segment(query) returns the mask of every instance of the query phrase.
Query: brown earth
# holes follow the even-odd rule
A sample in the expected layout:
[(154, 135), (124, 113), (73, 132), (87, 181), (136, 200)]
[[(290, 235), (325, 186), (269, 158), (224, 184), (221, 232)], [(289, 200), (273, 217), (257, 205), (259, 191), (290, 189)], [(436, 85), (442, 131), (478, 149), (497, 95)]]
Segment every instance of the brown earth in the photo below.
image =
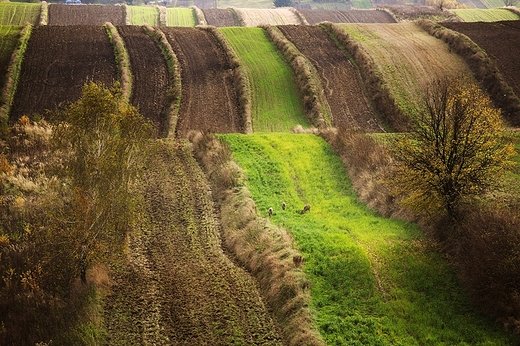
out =
[(213, 8), (211, 9), (202, 9), (202, 13), (203, 12), (208, 25), (217, 27), (221, 27), (240, 26), (236, 18), (231, 9), (217, 9)]
[(431, 6), (424, 6), (413, 4), (403, 4), (397, 5), (383, 5), (379, 8), (390, 11), (398, 21), (411, 21), (423, 18), (432, 20), (437, 21), (461, 21), (453, 12), (440, 10), (440, 8)]
[(461, 33), (467, 36), (479, 46), (484, 49), (490, 58), (495, 61), (498, 68), (513, 91), (520, 98), (520, 67), (519, 63), (520, 51), (520, 21), (503, 21), (501, 22), (490, 22), (492, 23), (477, 22), (443, 23), (443, 26)]
[(77, 5), (51, 4), (48, 7), (48, 25), (102, 25), (107, 22), (110, 22), (115, 25), (124, 25), (124, 8), (121, 6), (95, 5)]
[(15, 120), (24, 115), (45, 114), (47, 110), (54, 111), (70, 102), (76, 101), (81, 95), (81, 91), (84, 84), (89, 81), (100, 82), (110, 85), (118, 78), (113, 47), (103, 27), (81, 26), (38, 26), (33, 29), (24, 57), (14, 102), (11, 111), (10, 120)]
[(319, 73), (325, 96), (332, 112), (332, 123), (333, 127), (360, 128), (370, 132), (378, 132), (382, 131), (375, 114), (364, 92), (364, 86), (359, 71), (350, 61), (346, 53), (342, 51), (325, 31), (320, 26), (302, 26), (292, 25), (278, 27), (282, 32), (311, 62)]
[(169, 104), (167, 104), (167, 91), (171, 86), (171, 80), (168, 68), (165, 60), (158, 45), (153, 38), (146, 34), (143, 27), (137, 26), (118, 26), (117, 28), (124, 41), (130, 60), (131, 68), (133, 76), (133, 85), (130, 103), (139, 109), (140, 114), (153, 121), (157, 128), (160, 135), (165, 136), (168, 132), (169, 123), (168, 114)]
[(221, 248), (220, 227), (215, 217), (210, 189), (204, 175), (192, 155), (190, 146), (185, 143), (175, 143), (169, 139), (153, 143), (147, 156), (146, 173), (139, 184), (142, 201), (140, 218), (135, 224), (129, 242), (130, 252), (114, 271), (113, 284), (110, 295), (105, 299), (105, 313), (104, 317), (108, 345), (232, 345), (282, 345), (280, 335), (262, 300), (254, 279), (245, 271), (236, 265), (226, 256)]
[(225, 133), (244, 132), (244, 122), (239, 112), (239, 102), (236, 88), (233, 83), (233, 72), (225, 52), (221, 45), (213, 35), (208, 31), (199, 28), (161, 27), (178, 58), (181, 69), (182, 89), (180, 110), (176, 127), (176, 136), (185, 138), (190, 130), (198, 130), (216, 133)]
[(300, 11), (310, 25), (314, 25), (326, 21), (334, 23), (395, 23), (394, 18), (388, 13), (384, 11), (374, 10), (338, 10), (334, 11), (328, 10), (305, 10), (303, 9), (298, 11)]

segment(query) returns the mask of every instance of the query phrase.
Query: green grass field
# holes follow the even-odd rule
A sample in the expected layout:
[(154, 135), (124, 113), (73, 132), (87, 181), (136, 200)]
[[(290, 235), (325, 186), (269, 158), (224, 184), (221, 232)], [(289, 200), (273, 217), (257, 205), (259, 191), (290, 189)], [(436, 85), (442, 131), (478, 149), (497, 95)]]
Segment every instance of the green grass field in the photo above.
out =
[(251, 85), (252, 103), (251, 107), (253, 130), (262, 132), (277, 131), (287, 131), (299, 124), (306, 128), (310, 126), (299, 97), (297, 88), (293, 81), (292, 69), (286, 64), (274, 45), (268, 39), (263, 29), (258, 28), (230, 27), (220, 29), (230, 43), (244, 65)]
[(39, 3), (20, 3), (0, 2), (0, 25), (23, 25), (28, 22), (34, 25), (38, 24), (40, 14), (41, 6)]
[(128, 6), (130, 13), (130, 25), (140, 25), (147, 24), (151, 26), (159, 26), (159, 12), (156, 6)]
[[(260, 212), (267, 217), (267, 209), (272, 206), (275, 211), (270, 221), (289, 230), (305, 259), (304, 270), (311, 282), (312, 308), (316, 317), (316, 324), (328, 345), (515, 345), (515, 340), (501, 331), (495, 324), (476, 312), (458, 285), (454, 274), (431, 242), (425, 239), (415, 224), (381, 217), (358, 201), (342, 163), (326, 142), (317, 136), (290, 134), (255, 134), (251, 135), (225, 135), (221, 136), (229, 145), (238, 164), (243, 168), (248, 186)], [(305, 214), (298, 213), (306, 203), (311, 206), (310, 212)], [(287, 202), (287, 209), (282, 211), (279, 204)]]
[(498, 21), (515, 20), (519, 20), (520, 18), (519, 16), (511, 11), (504, 9), (455, 9), (450, 11), (452, 11), (464, 21), (467, 22), (491, 22)]
[(198, 23), (197, 22), (195, 13), (193, 9), (189, 8), (168, 8), (167, 22), (167, 26), (195, 27)]
[(4, 78), (5, 78), (13, 52), (17, 45), (22, 27), (20, 26), (0, 26), (0, 91), (3, 86), (5, 82)]

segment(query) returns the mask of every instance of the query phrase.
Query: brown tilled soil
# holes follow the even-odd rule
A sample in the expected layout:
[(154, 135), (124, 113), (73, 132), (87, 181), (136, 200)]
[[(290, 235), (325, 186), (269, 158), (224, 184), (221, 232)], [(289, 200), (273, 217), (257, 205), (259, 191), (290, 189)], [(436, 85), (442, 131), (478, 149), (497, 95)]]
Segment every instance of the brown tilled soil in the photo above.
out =
[(237, 91), (233, 81), (233, 72), (223, 48), (214, 36), (208, 31), (198, 28), (165, 27), (160, 28), (165, 34), (179, 60), (181, 69), (182, 89), (181, 102), (176, 130), (176, 136), (184, 139), (190, 130), (198, 130), (215, 133), (231, 133), (244, 131), (244, 123), (239, 111), (239, 104)]
[(373, 10), (299, 10), (310, 25), (314, 25), (326, 21), (334, 23), (395, 23), (395, 21), (391, 15), (385, 11)]
[(231, 9), (219, 9), (214, 8), (210, 9), (202, 9), (203, 12), (208, 25), (217, 27), (221, 27), (240, 26), (240, 24), (237, 19), (234, 15)]
[(107, 22), (110, 22), (115, 25), (124, 25), (124, 8), (121, 6), (93, 5), (76, 5), (54, 4), (50, 4), (48, 10), (48, 25), (102, 25)]
[(346, 53), (342, 51), (325, 31), (320, 26), (278, 26), (284, 35), (307, 57), (318, 71), (327, 101), (332, 112), (332, 123), (333, 127), (360, 128), (369, 132), (378, 132), (382, 131), (375, 114), (368, 100), (363, 91), (364, 87), (359, 71), (350, 61)]
[(166, 140), (153, 143), (147, 156), (146, 173), (142, 178), (140, 188), (143, 197), (141, 218), (136, 223), (129, 241), (129, 253), (113, 271), (114, 276), (110, 295), (105, 299), (104, 316), (108, 345), (281, 345), (281, 339), (276, 326), (263, 303), (254, 279), (226, 257), (220, 246), (219, 226), (214, 216), (214, 211), (209, 187), (187, 144)]
[(84, 84), (89, 81), (100, 82), (110, 85), (118, 78), (113, 47), (103, 27), (83, 26), (38, 26), (33, 29), (23, 61), (17, 89), (13, 106), (11, 110), (10, 119), (15, 120), (24, 115), (30, 115), (36, 113), (45, 114), (47, 110), (54, 111), (70, 102), (76, 101), (81, 95), (81, 91)]
[(520, 52), (520, 21), (504, 21), (502, 22), (495, 22), (489, 23), (479, 22), (443, 23), (443, 26), (466, 35), (479, 46), (485, 50), (489, 57), (495, 61), (506, 81), (511, 87), (516, 95), (520, 98), (520, 66), (519, 62)]
[(168, 132), (168, 116), (167, 91), (171, 86), (171, 80), (165, 58), (163, 56), (160, 49), (155, 40), (145, 33), (143, 27), (137, 26), (118, 26), (117, 29), (122, 37), (129, 55), (133, 77), (133, 84), (131, 100), (131, 104), (137, 107), (141, 114), (154, 122), (158, 130), (160, 135), (165, 136)]
[(432, 6), (424, 6), (413, 4), (403, 4), (397, 5), (383, 5), (379, 8), (385, 9), (391, 12), (398, 21), (411, 21), (416, 20), (421, 18), (425, 18), (430, 19), (436, 21), (460, 21), (460, 19), (453, 13), (449, 11), (444, 11), (440, 10), (440, 8)]

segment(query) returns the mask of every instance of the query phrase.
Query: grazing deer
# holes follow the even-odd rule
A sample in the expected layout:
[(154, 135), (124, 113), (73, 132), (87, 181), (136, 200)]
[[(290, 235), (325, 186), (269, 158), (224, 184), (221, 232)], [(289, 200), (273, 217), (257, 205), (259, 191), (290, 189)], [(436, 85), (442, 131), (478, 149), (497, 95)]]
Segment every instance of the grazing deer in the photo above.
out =
[(286, 204), (284, 201), (281, 206), (282, 206), (282, 210), (285, 210), (286, 208)]
[(310, 205), (305, 205), (301, 212), (301, 214), (304, 214), (306, 212), (310, 212)]
[(271, 206), (268, 210), (269, 217), (270, 215), (271, 217), (273, 213), (273, 209)]

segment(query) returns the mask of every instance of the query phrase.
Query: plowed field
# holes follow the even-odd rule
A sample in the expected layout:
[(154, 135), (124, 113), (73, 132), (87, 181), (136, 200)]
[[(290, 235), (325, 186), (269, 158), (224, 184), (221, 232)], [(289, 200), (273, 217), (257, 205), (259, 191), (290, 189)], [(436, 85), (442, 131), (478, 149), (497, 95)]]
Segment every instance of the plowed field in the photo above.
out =
[(237, 21), (235, 17), (230, 9), (202, 9), (202, 13), (203, 12), (208, 25), (219, 27), (224, 27), (237, 26), (241, 25)]
[(144, 212), (131, 237), (129, 255), (116, 272), (112, 293), (106, 300), (104, 319), (107, 331), (107, 344), (114, 345), (282, 345), (276, 327), (261, 299), (259, 291), (253, 278), (227, 258), (220, 246), (219, 226), (215, 218), (208, 184), (204, 176), (187, 145), (164, 141), (153, 145), (147, 157), (146, 173), (140, 184), (144, 201), (142, 207)]
[(166, 102), (166, 94), (167, 90), (171, 85), (168, 68), (159, 47), (153, 39), (145, 33), (142, 27), (136, 26), (118, 26), (117, 28), (124, 40), (129, 55), (133, 77), (133, 86), (131, 100), (131, 104), (137, 107), (142, 115), (154, 121), (161, 135), (168, 132), (168, 120), (167, 116), (168, 108)]
[(506, 81), (512, 88), (516, 95), (520, 97), (520, 66), (519, 62), (520, 52), (520, 21), (505, 21), (501, 22), (487, 23), (482, 22), (468, 23), (442, 23), (445, 27), (462, 33), (466, 35), (478, 45), (485, 50), (488, 55), (495, 61), (499, 69), (502, 73)]
[(38, 26), (33, 29), (23, 61), (18, 86), (10, 116), (11, 121), (17, 119), (23, 115), (29, 115), (35, 113), (44, 114), (47, 109), (53, 111), (60, 107), (65, 106), (68, 102), (75, 101), (80, 97), (82, 87), (87, 81), (102, 82), (110, 86), (117, 78), (117, 68), (114, 56), (114, 50), (103, 27), (81, 26)]
[(345, 53), (337, 47), (335, 43), (325, 31), (320, 26), (278, 26), (284, 35), (310, 60), (319, 73), (324, 92), (332, 113), (332, 125), (336, 127), (344, 127), (349, 128), (358, 127), (370, 132), (380, 132), (381, 128), (378, 123), (375, 114), (363, 92), (364, 87), (359, 72), (350, 61)]
[(326, 21), (334, 23), (395, 23), (395, 21), (390, 14), (384, 11), (374, 10), (345, 10), (341, 11), (323, 10), (299, 10), (310, 25), (314, 25)]
[(179, 60), (181, 71), (182, 87), (181, 102), (176, 130), (176, 136), (185, 137), (190, 130), (196, 130), (209, 131), (215, 133), (244, 132), (244, 124), (239, 112), (237, 91), (233, 83), (232, 71), (226, 55), (221, 45), (209, 31), (197, 28), (166, 27), (161, 29), (165, 34)]
[(48, 25), (102, 25), (106, 22), (110, 22), (115, 25), (124, 25), (124, 11), (122, 6), (93, 5), (79, 6), (60, 4), (50, 4), (48, 10)]

